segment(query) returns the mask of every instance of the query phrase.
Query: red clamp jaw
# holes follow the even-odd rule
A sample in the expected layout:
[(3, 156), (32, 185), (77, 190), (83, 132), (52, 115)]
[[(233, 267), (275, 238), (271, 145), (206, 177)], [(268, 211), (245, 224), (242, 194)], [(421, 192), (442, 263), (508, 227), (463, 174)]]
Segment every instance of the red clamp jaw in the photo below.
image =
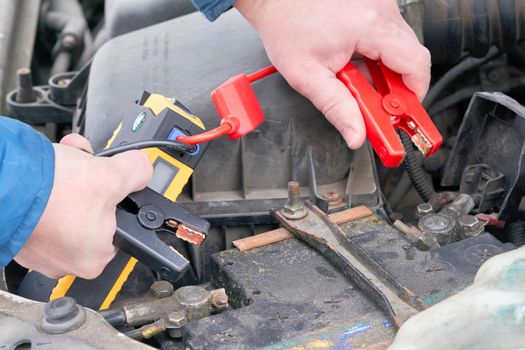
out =
[(371, 85), (355, 66), (349, 63), (337, 74), (338, 79), (342, 81), (352, 93), (360, 108), (366, 127), (367, 138), (383, 163), (386, 167), (398, 167), (405, 157), (405, 150), (395, 129), (400, 129), (409, 135), (412, 141), (425, 157), (429, 157), (439, 148), (442, 142), (442, 137), (423, 107), (413, 92), (406, 87), (400, 75), (392, 71), (382, 63), (365, 59), (376, 89)]

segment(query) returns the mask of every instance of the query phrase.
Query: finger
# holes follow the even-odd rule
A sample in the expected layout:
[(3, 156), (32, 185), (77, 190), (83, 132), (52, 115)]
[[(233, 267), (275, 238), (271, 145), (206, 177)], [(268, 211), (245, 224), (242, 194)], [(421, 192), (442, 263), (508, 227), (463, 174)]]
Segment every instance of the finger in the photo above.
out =
[(115, 204), (119, 202), (123, 199), (130, 193), (138, 191), (146, 187), (151, 179), (153, 171), (152, 166), (146, 154), (141, 151), (127, 151), (106, 159), (109, 163), (109, 170), (112, 172), (111, 181), (115, 182), (109, 185), (113, 188), (116, 198)]
[[(358, 105), (349, 90), (336, 78), (335, 73), (324, 67), (320, 64), (314, 63), (310, 67), (292, 68), (287, 73), (287, 68), (281, 71), (292, 87), (307, 98), (324, 114), (327, 119), (341, 134), (350, 148), (356, 149), (362, 146), (365, 140), (366, 132), (362, 116)], [(301, 72), (309, 72), (306, 75)]]
[(94, 153), (93, 149), (89, 141), (84, 137), (78, 134), (74, 133), (65, 136), (61, 139), (60, 144), (69, 146), (77, 148), (85, 151), (92, 154)]
[(358, 43), (356, 47), (356, 51), (373, 60), (381, 60), (386, 66), (402, 75), (404, 81), (408, 88), (415, 92), (421, 101), (426, 94), (430, 81), (430, 72), (431, 60), (429, 51), (422, 45), (418, 41), (414, 34), (404, 30), (404, 26), (391, 22), (390, 24), (381, 26), (376, 28), (377, 33), (365, 36)]

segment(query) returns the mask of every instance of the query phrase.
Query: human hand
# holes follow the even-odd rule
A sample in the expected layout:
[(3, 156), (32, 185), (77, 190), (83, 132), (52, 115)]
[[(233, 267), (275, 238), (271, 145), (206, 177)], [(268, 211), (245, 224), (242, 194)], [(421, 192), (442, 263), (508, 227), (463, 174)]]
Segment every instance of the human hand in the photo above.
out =
[(308, 0), (294, 1), (272, 0), (238, 0), (235, 6), (259, 33), (270, 60), (293, 88), (310, 100), (340, 132), (350, 148), (355, 149), (361, 146), (365, 139), (365, 127), (359, 107), (349, 91), (336, 77), (336, 73), (342, 69), (356, 53), (374, 60), (382, 60), (385, 65), (402, 75), (406, 84), (421, 100), (427, 92), (430, 79), (430, 55), (428, 50), (419, 43), (415, 34), (401, 16), (395, 0)]
[(57, 278), (70, 274), (89, 279), (97, 277), (117, 252), (112, 243), (116, 227), (115, 208), (128, 194), (142, 189), (148, 184), (152, 174), (152, 167), (145, 153), (138, 151), (129, 151), (109, 158), (95, 157), (88, 140), (77, 134), (71, 134), (62, 139), (61, 144), (54, 144), (55, 154), (55, 174), (53, 188), (45, 210), (29, 239), (14, 259), (24, 267), (38, 271), (51, 278)]

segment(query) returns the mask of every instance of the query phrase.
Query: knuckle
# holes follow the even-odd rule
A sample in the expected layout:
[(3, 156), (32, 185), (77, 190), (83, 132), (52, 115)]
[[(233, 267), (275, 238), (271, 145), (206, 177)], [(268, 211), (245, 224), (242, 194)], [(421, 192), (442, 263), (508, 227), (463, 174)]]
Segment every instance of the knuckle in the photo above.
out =
[(288, 77), (288, 81), (293, 88), (300, 93), (304, 95), (308, 94), (310, 84), (309, 83), (308, 78), (300, 74), (292, 74), (292, 75)]

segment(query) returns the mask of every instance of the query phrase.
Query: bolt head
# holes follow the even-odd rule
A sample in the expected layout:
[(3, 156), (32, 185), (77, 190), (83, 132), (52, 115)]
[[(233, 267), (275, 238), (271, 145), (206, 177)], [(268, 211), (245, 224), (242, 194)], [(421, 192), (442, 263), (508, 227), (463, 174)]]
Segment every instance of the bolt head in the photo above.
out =
[(178, 311), (170, 312), (167, 317), (168, 323), (169, 321), (169, 326), (173, 327), (174, 328), (179, 328), (183, 327), (186, 323), (186, 319), (185, 312), (181, 310)]
[(49, 301), (46, 305), (44, 312), (44, 316), (49, 320), (60, 320), (67, 319), (73, 317), (78, 313), (78, 309), (76, 300), (70, 297), (62, 297)]
[(174, 288), (172, 284), (170, 282), (166, 281), (155, 281), (151, 286), (150, 288), (153, 294), (158, 298), (163, 298), (171, 296), (173, 294)]
[(458, 218), (458, 224), (463, 228), (472, 228), (479, 224), (479, 219), (474, 216), (470, 215), (464, 215)]
[(291, 206), (285, 206), (281, 211), (284, 217), (291, 220), (296, 220), (304, 218), (307, 214), (307, 213), (306, 209), (302, 203), (299, 204), (301, 205)]
[(427, 203), (422, 203), (418, 205), (416, 209), (416, 217), (419, 218), (420, 218), (428, 214), (430, 214), (434, 212), (434, 210), (431, 204)]

